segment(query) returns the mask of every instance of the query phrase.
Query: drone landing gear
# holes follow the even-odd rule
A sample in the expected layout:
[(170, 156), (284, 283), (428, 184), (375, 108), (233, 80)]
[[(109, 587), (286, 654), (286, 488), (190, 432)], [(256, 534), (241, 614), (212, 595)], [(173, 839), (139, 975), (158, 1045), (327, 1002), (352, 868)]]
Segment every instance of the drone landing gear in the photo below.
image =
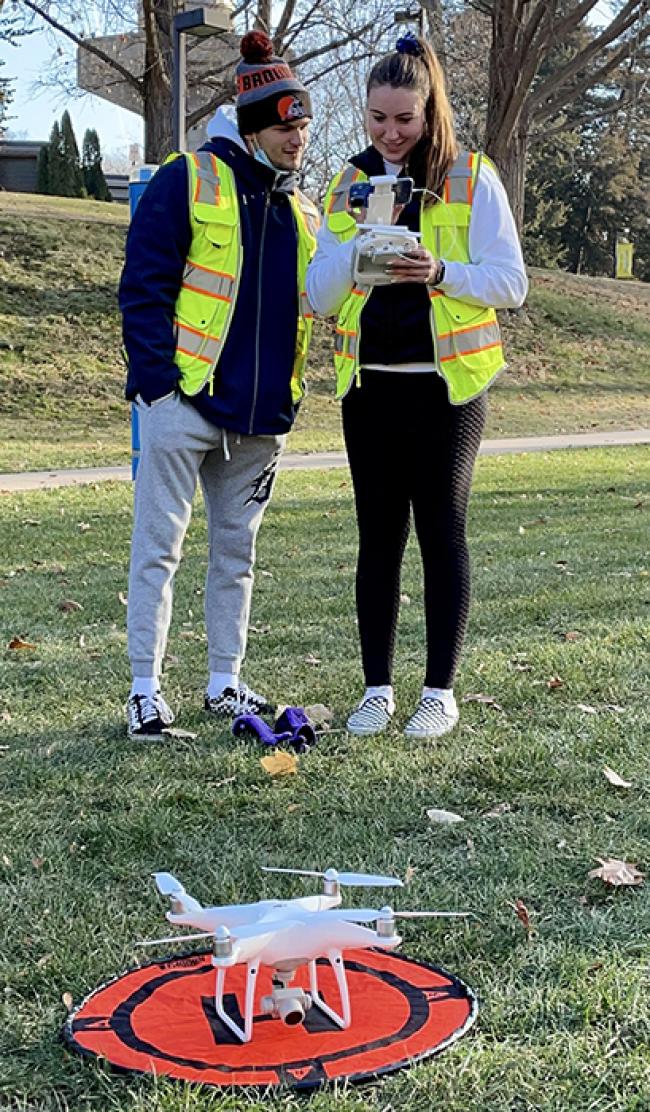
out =
[(223, 967), (217, 967), (215, 995), (215, 1010), (218, 1017), (231, 1032), (245, 1044), (252, 1039), (255, 989), (259, 967), (258, 962), (248, 962), (246, 969), (246, 981), (244, 1015), (244, 1026), (243, 1030), (224, 1010), (224, 989), (227, 969)]
[(343, 1029), (347, 1029), (351, 1022), (351, 1012), (347, 977), (341, 951), (337, 950), (330, 950), (327, 956), (335, 975), (339, 992), (342, 1015), (340, 1015), (325, 1003), (320, 993), (318, 985), (318, 971), (316, 961), (312, 960), (309, 964), (310, 992), (312, 1003), (338, 1026)]
[[(332, 949), (327, 956), (334, 973), (339, 991), (341, 1016), (324, 1001), (319, 989), (317, 964), (315, 960), (309, 962), (310, 992), (289, 986), (294, 973), (273, 971), (273, 992), (261, 1000), (262, 1012), (280, 1019), (289, 1027), (303, 1021), (307, 1010), (313, 1005), (342, 1029), (349, 1028), (351, 1021), (351, 1011), (346, 972), (341, 951)], [(252, 1039), (256, 983), (259, 970), (258, 961), (250, 961), (246, 967), (246, 979), (243, 1029), (224, 1009), (224, 995), (227, 967), (217, 967), (215, 991), (215, 1011), (221, 1022), (244, 1044)]]

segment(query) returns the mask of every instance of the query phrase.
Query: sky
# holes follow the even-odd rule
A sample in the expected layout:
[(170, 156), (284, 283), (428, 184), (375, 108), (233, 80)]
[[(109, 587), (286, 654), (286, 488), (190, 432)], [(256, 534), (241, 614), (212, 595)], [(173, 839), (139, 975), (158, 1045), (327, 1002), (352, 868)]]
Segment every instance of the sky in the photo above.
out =
[[(1, 77), (13, 79), (13, 101), (10, 107), (7, 128), (10, 136), (39, 140), (47, 140), (54, 120), (59, 119), (66, 107), (70, 113), (79, 146), (86, 128), (92, 127), (97, 131), (104, 156), (114, 154), (127, 160), (129, 144), (143, 142), (143, 126), (141, 118), (136, 114), (120, 108), (90, 94), (71, 99), (55, 89), (42, 90), (34, 87), (36, 80), (46, 67), (53, 53), (53, 43), (46, 33), (42, 32), (27, 37), (14, 47), (0, 42), (0, 57), (6, 64), (0, 68)], [(59, 35), (66, 47), (68, 42)]]
[[(70, 113), (77, 138), (80, 146), (85, 129), (92, 126), (98, 133), (105, 160), (111, 156), (127, 160), (129, 145), (143, 141), (143, 124), (138, 115), (112, 105), (90, 94), (75, 98), (64, 97), (58, 90), (34, 88), (34, 83), (49, 61), (58, 42), (68, 52), (72, 44), (62, 35), (43, 31), (29, 36), (14, 47), (0, 42), (0, 58), (7, 63), (0, 70), (2, 77), (15, 79), (13, 83), (14, 99), (10, 109), (9, 134), (18, 137), (39, 140), (47, 139), (54, 121), (67, 108)], [(601, 0), (594, 11), (592, 22), (596, 23), (611, 14), (608, 0)]]

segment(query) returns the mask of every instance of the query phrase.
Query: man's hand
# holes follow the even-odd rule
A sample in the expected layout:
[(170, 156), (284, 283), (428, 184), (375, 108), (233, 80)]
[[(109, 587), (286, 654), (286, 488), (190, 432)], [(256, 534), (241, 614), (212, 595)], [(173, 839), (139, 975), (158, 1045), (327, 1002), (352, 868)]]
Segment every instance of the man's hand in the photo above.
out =
[(386, 271), (391, 274), (394, 282), (413, 282), (426, 284), (434, 280), (438, 273), (438, 262), (426, 248), (419, 246), (403, 257), (389, 264)]

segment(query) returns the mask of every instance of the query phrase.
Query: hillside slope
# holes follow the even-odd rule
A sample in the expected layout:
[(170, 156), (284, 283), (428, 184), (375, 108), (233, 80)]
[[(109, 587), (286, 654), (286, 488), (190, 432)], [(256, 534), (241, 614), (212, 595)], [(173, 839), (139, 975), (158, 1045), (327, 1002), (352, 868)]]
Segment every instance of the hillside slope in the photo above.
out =
[[(129, 414), (122, 395), (124, 376), (116, 295), (129, 213), (118, 206), (0, 192), (0, 471), (125, 462), (129, 452)], [(493, 389), (489, 434), (501, 436), (637, 426), (650, 423), (650, 285), (579, 277), (558, 272), (532, 271), (530, 297), (524, 313), (503, 315), (510, 369)], [(330, 325), (320, 322), (310, 366), (310, 391), (290, 443), (293, 450), (334, 448), (340, 445), (338, 406), (333, 397)]]

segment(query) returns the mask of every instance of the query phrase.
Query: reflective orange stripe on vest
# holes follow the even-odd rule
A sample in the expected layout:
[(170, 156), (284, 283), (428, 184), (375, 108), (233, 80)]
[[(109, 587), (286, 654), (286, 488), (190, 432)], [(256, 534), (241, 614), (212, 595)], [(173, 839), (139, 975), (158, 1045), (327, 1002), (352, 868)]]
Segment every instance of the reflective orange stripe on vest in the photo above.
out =
[(444, 199), (446, 203), (465, 203), (471, 205), (473, 201), (474, 177), (474, 166), (475, 152), (465, 152), (463, 156), (459, 157), (449, 171), (444, 186)]
[(232, 300), (235, 284), (235, 276), (218, 270), (213, 270), (195, 262), (188, 258), (183, 277), (182, 286), (187, 289), (228, 302)]
[(176, 320), (177, 336), (177, 351), (192, 356), (202, 362), (209, 364), (214, 363), (218, 357), (221, 345), (219, 337), (214, 336), (184, 324)]
[(459, 355), (467, 356), (481, 352), (500, 345), (499, 325), (495, 322), (472, 326), (438, 335), (438, 349), (440, 362), (444, 362), (455, 358)]
[[(197, 154), (191, 155), (197, 171), (197, 176), (193, 199), (194, 203), (204, 203), (216, 205), (220, 204), (221, 190), (221, 183), (217, 168), (217, 161), (216, 156), (207, 152), (201, 152), (202, 158)], [(204, 158), (207, 153), (209, 158)]]

